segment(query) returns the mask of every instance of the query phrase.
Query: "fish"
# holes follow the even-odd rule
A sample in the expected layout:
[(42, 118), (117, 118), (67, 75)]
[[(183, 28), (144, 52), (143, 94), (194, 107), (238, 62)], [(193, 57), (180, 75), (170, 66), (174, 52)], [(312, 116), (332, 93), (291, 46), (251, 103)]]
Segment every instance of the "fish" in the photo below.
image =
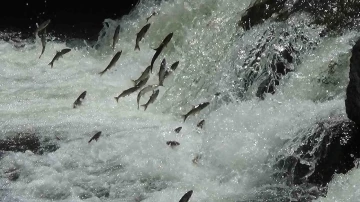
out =
[(118, 25), (115, 30), (113, 38), (113, 43), (112, 48), (114, 49), (117, 42), (119, 38), (120, 25)]
[(151, 17), (157, 15), (156, 11), (155, 13), (154, 11), (150, 16), (146, 18), (146, 22), (148, 22)]
[(177, 134), (178, 133), (181, 131), (182, 127), (179, 127), (174, 130)]
[(63, 49), (59, 52), (58, 50), (57, 52), (53, 59), (52, 60), (48, 65), (51, 65), (51, 69), (53, 67), (53, 63), (65, 54), (71, 51), (71, 49), (65, 48), (67, 49)]
[(98, 74), (102, 75), (107, 71), (111, 69), (111, 67), (113, 67), (116, 63), (120, 57), (122, 52), (122, 50), (120, 51), (118, 51), (114, 56), (107, 67), (101, 72)]
[(148, 30), (151, 24), (149, 23), (147, 24), (137, 33), (135, 49), (133, 50), (137, 50), (138, 49), (140, 51), (139, 43), (143, 38)]
[(140, 105), (144, 107), (144, 110), (145, 112), (149, 104), (153, 103), (156, 99), (159, 93), (159, 90), (155, 90), (157, 91), (153, 91), (153, 93), (150, 97), (147, 103), (142, 105)]
[(159, 85), (153, 84), (155, 85), (150, 85), (144, 88), (138, 93), (137, 98), (138, 110), (139, 108), (139, 103), (141, 96), (150, 91), (152, 91), (159, 87)]
[(201, 128), (202, 130), (204, 123), (205, 125), (205, 120), (201, 120), (197, 125), (197, 127)]
[(151, 64), (151, 74), (152, 72), (153, 66), (155, 62), (155, 61), (162, 51), (163, 49), (168, 43), (171, 39), (173, 35), (173, 33), (169, 33), (171, 34), (168, 34), (159, 46), (158, 48), (154, 49), (156, 51), (152, 59)]
[(96, 140), (97, 141), (101, 134), (101, 130), (100, 132), (97, 132), (88, 142), (89, 144), (92, 140)]
[(84, 98), (85, 98), (87, 91), (85, 91), (82, 93), (81, 94), (76, 100), (73, 104), (73, 108), (77, 108), (76, 107), (81, 105)]
[(41, 24), (39, 24), (41, 25), (37, 27), (35, 31), (35, 35), (39, 34), (37, 33), (39, 32), (46, 28), (49, 24), (51, 21), (49, 18), (48, 20), (47, 20)]
[(135, 83), (133, 84), (136, 85), (142, 80), (149, 76), (151, 66), (148, 66), (142, 73), (140, 77), (138, 79), (134, 80), (131, 80)]
[(165, 78), (164, 78), (166, 70), (166, 59), (164, 58), (161, 63), (159, 73), (158, 72), (159, 78), (159, 86), (163, 86), (163, 83)]
[(192, 106), (194, 107), (186, 114), (181, 116), (184, 118), (184, 123), (185, 121), (186, 120), (188, 116), (193, 115), (199, 112), (210, 104), (209, 102), (204, 102), (196, 106)]
[(167, 141), (166, 144), (172, 147), (174, 147), (180, 145), (180, 143), (176, 141)]
[(164, 75), (164, 79), (168, 77), (171, 73), (171, 72), (175, 71), (178, 66), (179, 62), (180, 61), (177, 61), (171, 65), (170, 70), (166, 70)]
[(189, 191), (183, 195), (183, 196), (180, 200), (179, 202), (188, 202), (191, 196), (192, 196), (193, 190), (191, 190)]
[(45, 28), (44, 32), (41, 37), (42, 49), (41, 55), (39, 56), (39, 60), (40, 58), (44, 52), (46, 45), (46, 30)]
[(132, 87), (122, 92), (119, 96), (115, 97), (115, 98), (118, 103), (119, 98), (121, 97), (125, 97), (135, 92), (141, 88), (140, 86), (135, 86), (133, 87)]
[(148, 75), (148, 76), (143, 79), (144, 80), (139, 81), (136, 85), (137, 86), (140, 88), (141, 88), (146, 84), (150, 77), (150, 75)]

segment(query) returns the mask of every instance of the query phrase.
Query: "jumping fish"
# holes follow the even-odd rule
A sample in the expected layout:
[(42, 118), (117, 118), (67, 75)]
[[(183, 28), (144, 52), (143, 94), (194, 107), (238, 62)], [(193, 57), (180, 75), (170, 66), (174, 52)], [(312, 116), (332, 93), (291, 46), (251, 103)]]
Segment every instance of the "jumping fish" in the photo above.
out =
[(168, 77), (171, 73), (171, 72), (175, 71), (178, 66), (179, 62), (178, 60), (177, 62), (173, 63), (170, 68), (170, 70), (166, 70), (164, 75), (164, 79)]
[(176, 141), (167, 141), (166, 144), (172, 147), (174, 147), (180, 145), (180, 143)]
[(153, 66), (155, 61), (160, 54), (163, 49), (168, 43), (171, 39), (173, 35), (173, 33), (169, 33), (171, 34), (168, 34), (159, 46), (158, 48), (154, 49), (156, 52), (153, 57), (151, 63), (151, 74), (152, 72)]
[(98, 74), (102, 75), (107, 71), (111, 69), (111, 67), (115, 65), (119, 58), (120, 58), (122, 51), (118, 51), (112, 59), (107, 67), (101, 72)]
[(196, 106), (195, 106), (186, 114), (182, 116), (184, 119), (184, 123), (185, 121), (186, 120), (188, 116), (193, 115), (199, 112), (210, 104), (209, 102), (205, 102), (200, 104)]
[(119, 38), (120, 25), (118, 25), (115, 30), (113, 38), (113, 44), (112, 48), (114, 49), (117, 42)]
[(183, 196), (180, 200), (179, 202), (188, 202), (191, 196), (192, 196), (193, 190), (191, 190), (189, 191), (183, 195)]
[(73, 108), (77, 108), (76, 107), (82, 104), (82, 102), (86, 95), (87, 91), (85, 91), (82, 93), (81, 94), (76, 100), (73, 104)]
[(138, 49), (140, 51), (139, 43), (143, 38), (148, 30), (151, 24), (149, 23), (147, 24), (137, 33), (135, 49), (133, 50), (137, 50)]
[(96, 140), (97, 141), (101, 134), (101, 130), (100, 132), (97, 132), (88, 142), (89, 144), (92, 140)]
[(179, 127), (174, 130), (177, 134), (178, 133), (181, 131), (182, 127)]
[(150, 91), (152, 91), (159, 87), (159, 85), (153, 84), (155, 85), (150, 85), (144, 88), (138, 93), (137, 98), (138, 110), (139, 108), (139, 103), (141, 96)]
[(115, 97), (115, 98), (118, 103), (119, 98), (121, 97), (125, 97), (135, 92), (141, 88), (142, 87), (137, 86), (133, 86), (135, 87), (132, 87), (122, 92), (119, 96)]
[(144, 107), (144, 110), (145, 112), (149, 104), (153, 103), (156, 99), (159, 93), (159, 90), (155, 90), (157, 91), (153, 91), (153, 93), (150, 97), (147, 103), (143, 105), (140, 105)]
[(63, 49), (59, 52), (58, 50), (57, 52), (53, 59), (52, 60), (48, 65), (51, 65), (51, 69), (53, 67), (53, 63), (65, 54), (71, 51), (71, 49)]
[(159, 86), (163, 86), (164, 78), (165, 80), (166, 65), (166, 59), (164, 58), (161, 63), (159, 73), (158, 72), (159, 78)]
[(41, 24), (39, 24), (41, 25), (37, 27), (35, 31), (35, 35), (39, 34), (37, 33), (39, 32), (46, 28), (49, 24), (51, 21), (49, 18), (48, 20), (47, 20)]
[(205, 120), (201, 120), (197, 125), (197, 127), (201, 128), (202, 129), (205, 123)]
[(44, 52), (46, 45), (46, 30), (45, 28), (44, 32), (41, 37), (42, 49), (41, 55), (39, 56), (39, 60), (40, 58)]
[(150, 72), (150, 70), (151, 66), (149, 66), (143, 71), (145, 72), (142, 72), (141, 76), (137, 79), (136, 80), (132, 80), (134, 83), (134, 85), (137, 85), (140, 81), (149, 76)]

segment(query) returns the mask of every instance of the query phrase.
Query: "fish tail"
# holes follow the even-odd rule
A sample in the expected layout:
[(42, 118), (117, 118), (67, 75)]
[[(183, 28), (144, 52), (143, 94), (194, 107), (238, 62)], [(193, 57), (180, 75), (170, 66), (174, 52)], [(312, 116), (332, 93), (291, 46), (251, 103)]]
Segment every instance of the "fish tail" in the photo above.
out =
[(51, 66), (52, 69), (53, 65), (53, 62), (49, 62), (51, 63), (47, 64)]
[(144, 104), (140, 106), (144, 107), (144, 111), (146, 111), (146, 110), (148, 106), (149, 105)]
[(184, 118), (184, 123), (185, 121), (186, 120), (188, 116), (186, 115), (182, 115), (183, 120)]
[(140, 48), (138, 43), (136, 43), (134, 51), (135, 50), (139, 50), (140, 52)]
[(100, 74), (101, 77), (106, 71), (105, 69), (104, 71), (97, 73)]
[(118, 101), (120, 97), (114, 97), (118, 104)]

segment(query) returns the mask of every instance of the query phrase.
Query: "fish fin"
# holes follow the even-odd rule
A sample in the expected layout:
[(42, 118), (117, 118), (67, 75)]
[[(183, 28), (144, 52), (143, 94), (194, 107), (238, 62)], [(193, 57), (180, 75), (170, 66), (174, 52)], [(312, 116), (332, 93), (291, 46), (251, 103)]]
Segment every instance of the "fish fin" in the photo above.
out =
[(156, 48), (153, 48), (153, 50), (158, 51), (160, 47)]
[(49, 62), (51, 63), (47, 64), (51, 66), (52, 69), (53, 65), (53, 62)]
[(114, 97), (118, 104), (118, 101), (120, 97)]
[(134, 51), (137, 50), (141, 51), (140, 50), (140, 48), (138, 44), (136, 44), (135, 47)]
[(132, 83), (133, 81), (134, 87), (136, 85), (136, 81), (131, 79)]

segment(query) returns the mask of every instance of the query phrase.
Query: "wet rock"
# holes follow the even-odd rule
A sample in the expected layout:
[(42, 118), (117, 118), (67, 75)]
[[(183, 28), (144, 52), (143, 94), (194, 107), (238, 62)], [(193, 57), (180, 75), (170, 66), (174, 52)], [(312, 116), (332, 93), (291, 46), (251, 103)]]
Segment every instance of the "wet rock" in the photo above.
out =
[(16, 133), (12, 135), (8, 135), (8, 138), (0, 140), (0, 159), (1, 157), (2, 151), (24, 152), (28, 150), (29, 150), (34, 153), (37, 154), (41, 155), (48, 152), (53, 152), (55, 151), (60, 147), (49, 139), (40, 140), (40, 138), (34, 133)]
[(40, 141), (38, 137), (33, 133), (17, 133), (14, 137), (3, 140), (0, 140), (0, 150), (7, 151), (22, 152), (26, 152), (24, 151), (29, 150), (35, 153), (39, 150), (40, 146)]
[(296, 1), (284, 0), (256, 0), (243, 14), (238, 24), (240, 26), (247, 30), (251, 29), (251, 27), (259, 24), (271, 18), (278, 21), (282, 21), (288, 19), (293, 14), (297, 12), (305, 12), (310, 14), (314, 17), (313, 24), (326, 25), (326, 29), (320, 35), (325, 36), (330, 31), (341, 31), (342, 28), (350, 28), (356, 26), (357, 22), (356, 18), (359, 18), (360, 8), (360, 1), (328, 0), (327, 1), (321, 0), (300, 0)]
[(349, 118), (360, 126), (360, 72), (360, 38), (356, 43), (352, 50), (352, 55), (350, 61), (350, 69), (349, 76), (350, 80), (346, 90), (346, 101), (345, 99), (346, 112)]
[(345, 118), (339, 118), (321, 122), (312, 128), (300, 132), (299, 136), (290, 141), (285, 144), (285, 149), (289, 151), (294, 151), (289, 156), (279, 155), (275, 167), (277, 168), (276, 177), (284, 179), (289, 184), (313, 184), (322, 187), (326, 186), (331, 180), (334, 174), (341, 173), (343, 174), (354, 168), (355, 164), (354, 163), (357, 158), (360, 158), (360, 130), (354, 122)]

